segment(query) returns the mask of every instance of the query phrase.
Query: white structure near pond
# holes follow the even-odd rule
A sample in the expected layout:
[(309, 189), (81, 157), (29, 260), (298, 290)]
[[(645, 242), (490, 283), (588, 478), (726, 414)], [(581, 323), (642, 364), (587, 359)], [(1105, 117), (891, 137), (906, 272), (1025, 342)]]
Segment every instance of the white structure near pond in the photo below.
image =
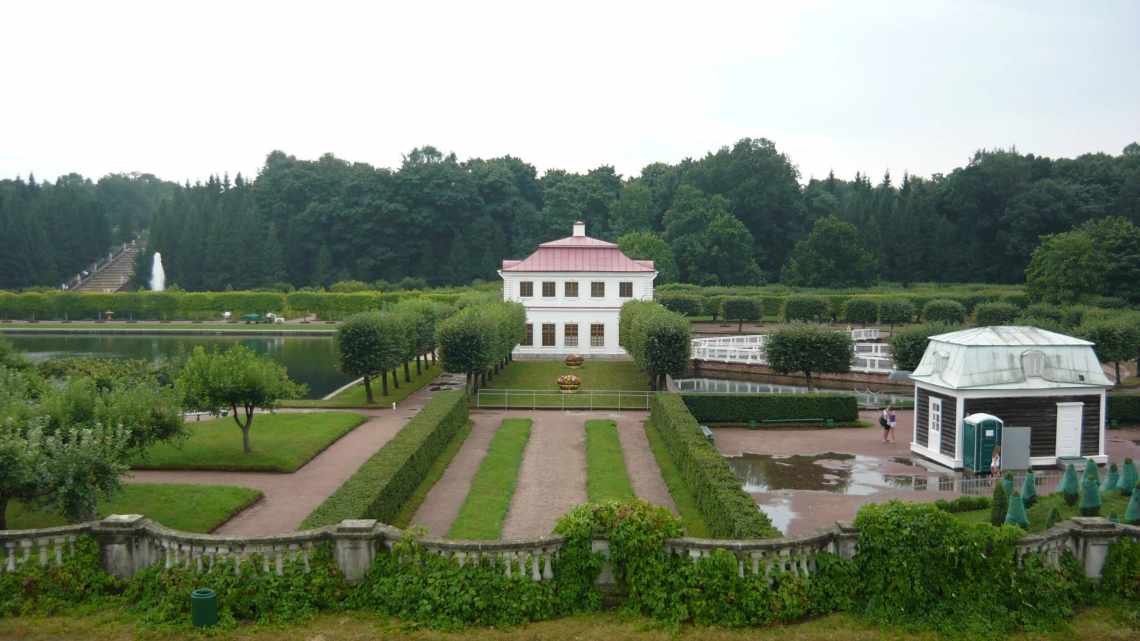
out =
[(962, 420), (973, 413), (986, 413), (1000, 418), (1006, 426), (1030, 427), (1030, 465), (1037, 466), (1054, 465), (1060, 458), (1088, 457), (1105, 464), (1106, 390), (1111, 387), (1089, 341), (1023, 325), (974, 328), (932, 336), (920, 363), (910, 377), (915, 383), (914, 429), (910, 451), (957, 470), (964, 466)]
[(616, 244), (586, 236), (584, 222), (574, 222), (571, 236), (541, 244), (536, 251), (524, 260), (504, 260), (499, 273), (503, 280), (504, 300), (523, 303), (527, 313), (526, 339), (513, 351), (516, 356), (561, 357), (573, 353), (590, 356), (619, 357), (626, 354), (619, 344), (618, 321), (621, 305), (631, 300), (653, 300), (653, 279), (657, 274), (652, 260), (632, 260), (622, 253)]

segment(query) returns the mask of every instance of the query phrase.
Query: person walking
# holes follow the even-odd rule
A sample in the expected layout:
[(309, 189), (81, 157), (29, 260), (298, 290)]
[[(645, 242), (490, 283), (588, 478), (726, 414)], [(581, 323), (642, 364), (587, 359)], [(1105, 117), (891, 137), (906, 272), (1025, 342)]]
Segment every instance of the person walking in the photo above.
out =
[(882, 411), (879, 418), (879, 423), (883, 430), (882, 438), (882, 442), (887, 443), (891, 428), (890, 419), (890, 405)]
[(888, 406), (887, 410), (888, 414), (888, 435), (891, 443), (894, 443), (896, 439), (896, 434), (897, 416), (895, 411), (892, 406)]

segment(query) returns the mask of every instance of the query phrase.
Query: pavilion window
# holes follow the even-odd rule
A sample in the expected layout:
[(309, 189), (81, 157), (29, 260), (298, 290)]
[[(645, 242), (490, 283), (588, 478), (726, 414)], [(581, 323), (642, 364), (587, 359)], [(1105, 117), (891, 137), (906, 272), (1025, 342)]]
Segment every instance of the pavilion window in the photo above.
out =
[(591, 284), (591, 297), (600, 298), (605, 296), (605, 282), (601, 281), (592, 281)]
[(556, 296), (556, 283), (552, 281), (543, 281), (542, 284), (542, 296), (548, 298)]
[(542, 347), (552, 347), (556, 345), (555, 324), (551, 323), (544, 323), (542, 326)]
[(619, 296), (622, 298), (632, 298), (633, 294), (632, 282), (619, 282)]
[(525, 332), (522, 343), (523, 346), (533, 346), (533, 323), (526, 323), (525, 328)]
[(520, 297), (533, 297), (533, 282), (529, 281), (523, 281), (519, 283), (519, 293)]
[(578, 346), (578, 325), (575, 323), (568, 323), (564, 325), (564, 345), (568, 347), (574, 347)]
[(604, 347), (605, 343), (605, 328), (604, 324), (597, 323), (591, 324), (590, 333), (591, 347)]
[(578, 297), (578, 281), (566, 281), (564, 284), (564, 296), (568, 298), (574, 298)]

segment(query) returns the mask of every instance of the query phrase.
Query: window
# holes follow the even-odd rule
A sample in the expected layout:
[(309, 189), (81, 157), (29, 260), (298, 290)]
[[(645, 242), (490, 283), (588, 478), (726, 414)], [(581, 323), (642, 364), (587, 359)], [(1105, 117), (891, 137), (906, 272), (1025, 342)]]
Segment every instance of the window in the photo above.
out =
[(542, 284), (542, 297), (554, 297), (556, 294), (556, 283), (552, 281), (544, 281)]
[(594, 347), (604, 347), (605, 341), (605, 333), (604, 324), (591, 324), (590, 334), (591, 346)]
[(533, 297), (533, 282), (527, 281), (523, 281), (519, 283), (520, 287), (519, 293), (520, 297)]
[(547, 324), (545, 322), (542, 326), (542, 346), (547, 347), (551, 347), (555, 346), (555, 324), (551, 323)]
[(1022, 353), (1022, 365), (1024, 374), (1028, 378), (1038, 378), (1042, 377), (1044, 371), (1046, 359), (1043, 352), (1037, 350), (1033, 350)]
[(595, 281), (591, 283), (591, 297), (605, 297), (605, 283), (601, 281)]
[(578, 325), (575, 323), (568, 323), (564, 325), (564, 345), (568, 347), (576, 347), (578, 344)]
[(522, 343), (523, 346), (533, 346), (533, 324), (527, 323), (525, 326), (525, 332), (524, 337)]
[(578, 297), (578, 281), (566, 281), (564, 284), (564, 296), (569, 298)]
[(623, 298), (631, 298), (633, 295), (632, 286), (632, 282), (619, 282), (619, 296)]

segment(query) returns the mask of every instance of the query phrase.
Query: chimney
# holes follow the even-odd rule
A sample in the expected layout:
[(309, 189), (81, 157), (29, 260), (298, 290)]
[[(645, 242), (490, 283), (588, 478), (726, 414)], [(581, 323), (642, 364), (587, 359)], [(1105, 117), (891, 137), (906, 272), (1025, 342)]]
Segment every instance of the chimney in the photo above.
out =
[(574, 223), (572, 229), (572, 237), (585, 237), (585, 223), (579, 220)]

